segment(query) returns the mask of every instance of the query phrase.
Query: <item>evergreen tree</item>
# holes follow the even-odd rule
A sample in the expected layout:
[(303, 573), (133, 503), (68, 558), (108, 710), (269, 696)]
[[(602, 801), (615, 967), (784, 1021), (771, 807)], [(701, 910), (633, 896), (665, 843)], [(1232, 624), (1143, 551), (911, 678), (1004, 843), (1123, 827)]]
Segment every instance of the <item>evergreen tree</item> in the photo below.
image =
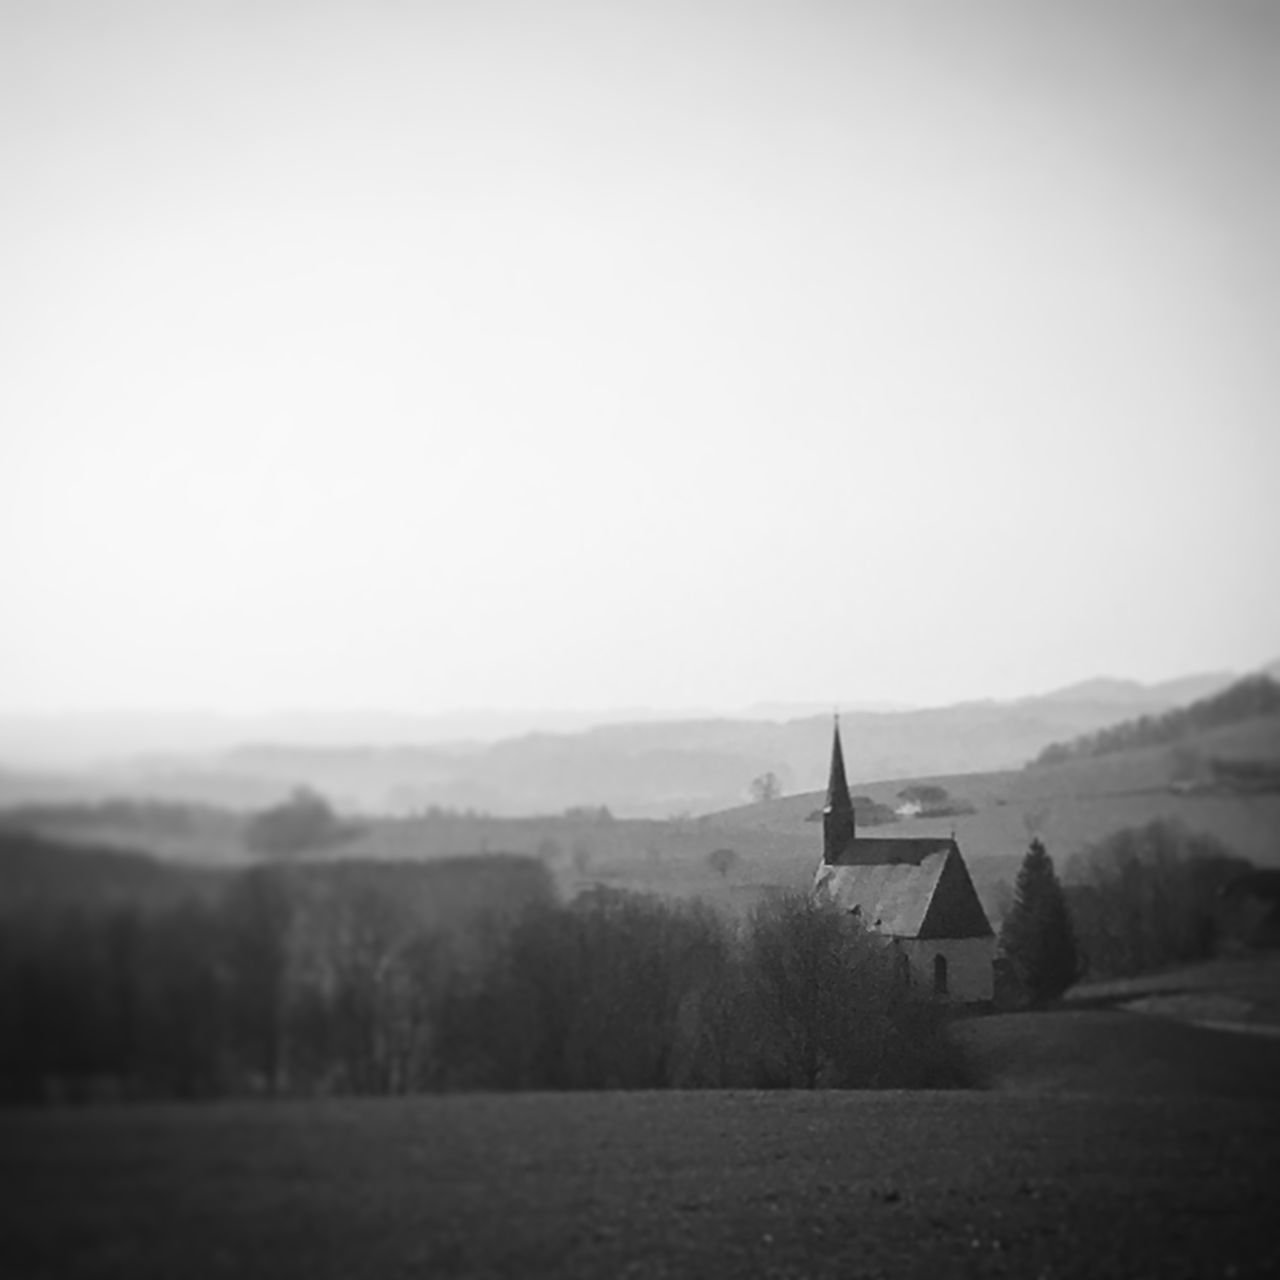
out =
[(1049, 855), (1040, 839), (1031, 842), (1017, 877), (1014, 903), (1001, 928), (1000, 947), (1031, 1000), (1040, 1003), (1060, 996), (1079, 976), (1079, 962), (1073, 929), (1065, 897)]

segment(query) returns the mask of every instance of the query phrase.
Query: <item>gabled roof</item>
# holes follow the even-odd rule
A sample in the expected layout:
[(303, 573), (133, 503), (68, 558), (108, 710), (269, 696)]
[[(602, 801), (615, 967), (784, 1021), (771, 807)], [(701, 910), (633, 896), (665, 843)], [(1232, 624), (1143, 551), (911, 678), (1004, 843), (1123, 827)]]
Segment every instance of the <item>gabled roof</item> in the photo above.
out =
[(835, 856), (828, 859), (833, 865), (847, 866), (860, 865), (894, 865), (908, 863), (919, 865), (924, 858), (932, 854), (959, 849), (953, 837), (865, 837), (858, 835), (843, 845)]
[(821, 863), (812, 889), (816, 898), (832, 902), (844, 910), (855, 912), (867, 928), (888, 935), (907, 938), (975, 938), (992, 936), (992, 931), (954, 839), (859, 839), (846, 849), (838, 863)]

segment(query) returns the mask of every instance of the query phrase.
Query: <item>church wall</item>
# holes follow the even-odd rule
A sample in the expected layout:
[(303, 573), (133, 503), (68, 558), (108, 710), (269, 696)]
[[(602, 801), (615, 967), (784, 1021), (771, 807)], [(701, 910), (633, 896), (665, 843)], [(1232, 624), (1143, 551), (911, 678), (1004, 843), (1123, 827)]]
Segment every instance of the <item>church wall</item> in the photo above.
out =
[(993, 1000), (994, 994), (994, 962), (996, 941), (994, 937), (954, 939), (919, 939), (899, 938), (894, 941), (911, 963), (914, 980), (927, 992), (933, 992), (935, 956), (943, 955), (947, 962), (947, 1000), (962, 1003)]

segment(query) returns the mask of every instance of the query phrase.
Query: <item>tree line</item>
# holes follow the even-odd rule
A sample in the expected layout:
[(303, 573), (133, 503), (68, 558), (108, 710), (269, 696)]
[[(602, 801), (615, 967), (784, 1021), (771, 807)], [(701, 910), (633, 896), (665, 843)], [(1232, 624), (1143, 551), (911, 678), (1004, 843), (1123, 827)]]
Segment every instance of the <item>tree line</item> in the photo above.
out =
[(520, 862), (524, 885), (506, 910), (423, 912), (404, 877), (383, 877), (375, 867), (314, 877), (298, 867), (261, 866), (232, 876), (224, 893), (143, 910), (130, 906), (66, 906), (9, 917), (0, 926), (0, 1091), (9, 1102), (70, 1098), (196, 1098), (248, 1094), (406, 1093), (415, 1091), (738, 1087), (908, 1087), (961, 1083), (964, 1067), (948, 1040), (942, 1011), (913, 986), (905, 965), (852, 919), (795, 894), (765, 901), (742, 923), (729, 921), (704, 906), (596, 889), (567, 904), (557, 900), (545, 870), (533, 859), (505, 859), (504, 875)]
[(1258, 717), (1280, 715), (1280, 684), (1264, 674), (1239, 681), (1220, 693), (1157, 716), (1144, 716), (1062, 743), (1054, 743), (1044, 748), (1032, 763), (1033, 767), (1057, 764), (1074, 759), (1094, 757), (1144, 747), (1168, 745), (1192, 734)]
[[(69, 871), (90, 858), (105, 870), (90, 895), (74, 873), (61, 897), (49, 875), (51, 849), (0, 840), (0, 881), (10, 890), (38, 873), (39, 894), (0, 894), (0, 1099), (29, 1102), (52, 1098), (192, 1098), (255, 1094), (374, 1094), (485, 1089), (925, 1087), (964, 1083), (965, 1064), (947, 1036), (946, 1012), (916, 986), (901, 955), (845, 914), (794, 893), (766, 899), (743, 921), (730, 921), (706, 906), (596, 888), (563, 903), (544, 864), (533, 858), (496, 854), (423, 863), (268, 865), (214, 877), (155, 884), (158, 863), (121, 854), (68, 852)], [(1063, 883), (1039, 840), (1029, 849), (1000, 941), (1005, 960), (1031, 1002), (1051, 1001), (1080, 976), (1120, 976), (1207, 957), (1224, 939), (1219, 890), (1250, 868), (1215, 841), (1165, 821), (1117, 833), (1070, 861)]]
[(1000, 951), (1025, 997), (1034, 1004), (1054, 999), (1082, 977), (1105, 978), (1129, 976), (1210, 958), (1232, 937), (1233, 924), (1222, 891), (1252, 870), (1252, 863), (1231, 853), (1220, 841), (1167, 820), (1155, 820), (1143, 826), (1122, 829), (1071, 857), (1061, 882), (1043, 842), (1034, 839), (1018, 873), (1013, 904), (1001, 928)]

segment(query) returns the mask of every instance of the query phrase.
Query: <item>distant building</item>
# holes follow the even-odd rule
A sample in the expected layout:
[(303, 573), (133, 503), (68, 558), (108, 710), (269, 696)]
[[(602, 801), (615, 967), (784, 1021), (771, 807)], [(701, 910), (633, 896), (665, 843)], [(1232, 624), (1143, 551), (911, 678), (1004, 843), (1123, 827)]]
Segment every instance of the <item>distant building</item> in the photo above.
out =
[(823, 814), (824, 848), (812, 891), (816, 900), (831, 902), (855, 915), (866, 928), (885, 937), (909, 962), (913, 979), (941, 999), (959, 1003), (992, 1001), (996, 939), (954, 838), (859, 837), (845, 772), (838, 721), (835, 727), (827, 801)]

